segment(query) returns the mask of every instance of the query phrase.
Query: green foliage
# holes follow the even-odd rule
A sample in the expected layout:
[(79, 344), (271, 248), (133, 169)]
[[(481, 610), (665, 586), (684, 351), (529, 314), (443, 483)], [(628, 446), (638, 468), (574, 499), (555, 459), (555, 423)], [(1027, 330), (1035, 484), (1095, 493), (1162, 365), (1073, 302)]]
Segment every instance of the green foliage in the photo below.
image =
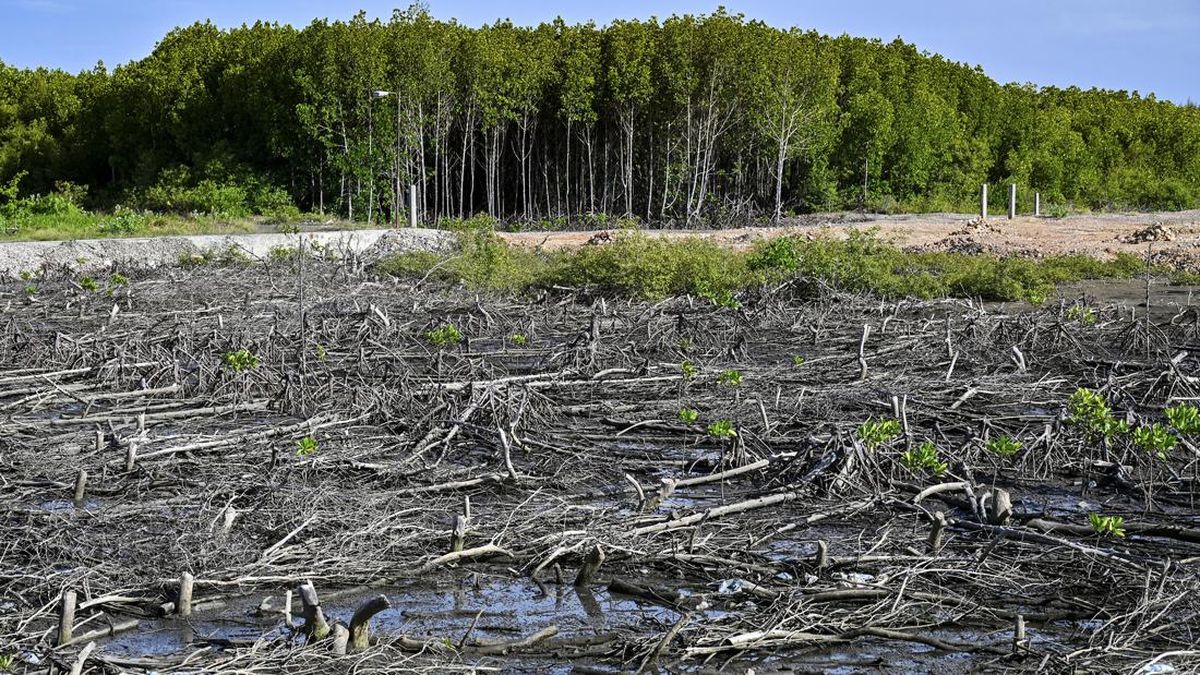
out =
[(935, 443), (927, 440), (915, 448), (905, 451), (901, 457), (901, 462), (906, 469), (915, 474), (924, 471), (936, 476), (944, 475), (949, 465), (939, 460)]
[(11, 671), (16, 661), (16, 656), (12, 654), (0, 654), (0, 671), (7, 672)]
[(28, 284), (23, 288), (24, 293), (28, 296), (33, 296), (37, 294), (39, 289), (37, 285), (33, 284)]
[(1095, 513), (1089, 513), (1089, 523), (1098, 536), (1107, 537), (1121, 538), (1125, 536), (1124, 523), (1124, 518), (1120, 516), (1108, 516)]
[(223, 364), (229, 369), (236, 373), (240, 373), (257, 368), (260, 363), (259, 357), (246, 349), (242, 348), (234, 351), (226, 352), (223, 356)]
[(515, 346), (519, 347), (523, 347), (527, 345), (529, 341), (527, 335), (520, 333), (514, 333), (509, 338), (511, 343)]
[(130, 283), (128, 277), (123, 274), (118, 272), (113, 272), (110, 277), (110, 284), (114, 286), (126, 286)]
[(880, 420), (869, 420), (860, 425), (857, 431), (857, 435), (867, 449), (873, 449), (900, 436), (902, 432), (902, 428), (900, 422), (894, 419), (884, 419)]
[(1008, 458), (1016, 455), (1023, 448), (1023, 443), (1006, 435), (1002, 435), (989, 440), (985, 445), (988, 451), (1001, 457)]
[(686, 360), (681, 363), (680, 368), (682, 374), (685, 379), (693, 379), (698, 375), (699, 371), (698, 367), (694, 363), (689, 360)]
[(1190, 437), (1200, 435), (1200, 408), (1194, 405), (1186, 403), (1181, 403), (1165, 409), (1164, 413), (1172, 427), (1181, 435)]
[(735, 369), (728, 369), (721, 371), (718, 375), (717, 380), (719, 384), (732, 387), (740, 386), (743, 382), (743, 374), (739, 371)]
[(79, 285), (84, 291), (93, 292), (98, 291), (98, 285), (94, 278), (89, 276), (84, 276), (79, 281)]
[(462, 339), (462, 335), (457, 327), (453, 323), (448, 323), (440, 326), (427, 332), (426, 337), (433, 346), (440, 348), (454, 346), (460, 343)]
[(318, 449), (318, 443), (312, 436), (305, 436), (297, 441), (296, 446), (297, 448), (296, 453), (297, 457), (307, 457), (313, 455)]
[(792, 361), (793, 365), (797, 367), (803, 366), (806, 360), (803, 356), (797, 355), (792, 355)]
[(1084, 325), (1094, 325), (1096, 320), (1096, 315), (1093, 308), (1080, 305), (1072, 305), (1067, 312), (1067, 318), (1071, 321), (1076, 321)]
[(1132, 437), (1135, 447), (1152, 454), (1161, 460), (1166, 460), (1170, 451), (1176, 447), (1178, 440), (1167, 428), (1157, 422), (1149, 426), (1141, 426), (1134, 429), (1132, 433)]
[(709, 424), (706, 430), (709, 436), (720, 439), (726, 439), (736, 437), (737, 433), (733, 423), (727, 419), (722, 419)]
[(678, 416), (681, 421), (687, 424), (693, 424), (697, 422), (699, 418), (699, 412), (695, 409), (683, 407), (678, 412)]
[(1088, 436), (1094, 438), (1110, 439), (1117, 435), (1126, 434), (1129, 430), (1128, 424), (1123, 420), (1117, 421), (1103, 396), (1093, 390), (1085, 388), (1079, 388), (1073, 393), (1068, 402), (1068, 423), (1083, 429)]

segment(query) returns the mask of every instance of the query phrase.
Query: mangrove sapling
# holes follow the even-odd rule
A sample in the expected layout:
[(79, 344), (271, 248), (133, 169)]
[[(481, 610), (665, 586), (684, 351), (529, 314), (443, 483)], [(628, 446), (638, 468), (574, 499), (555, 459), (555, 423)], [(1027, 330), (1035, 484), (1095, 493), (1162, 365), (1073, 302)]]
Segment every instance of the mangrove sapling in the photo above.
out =
[(1004, 458), (1010, 458), (1017, 454), (1023, 447), (1023, 443), (1007, 435), (1002, 435), (995, 438), (991, 439), (985, 444), (985, 448), (990, 452)]
[(1171, 427), (1175, 429), (1181, 436), (1200, 436), (1200, 408), (1192, 404), (1182, 403), (1165, 409), (1164, 413)]
[(1095, 513), (1089, 513), (1089, 522), (1094, 531), (1101, 537), (1106, 537), (1123, 538), (1125, 535), (1124, 522), (1124, 518), (1120, 516), (1108, 516)]
[(803, 366), (805, 362), (805, 357), (798, 355), (793, 355), (792, 358), (792, 364), (797, 367)]
[(941, 476), (948, 470), (948, 464), (939, 460), (936, 447), (932, 441), (926, 440), (917, 447), (905, 451), (901, 457), (901, 464), (913, 474), (920, 472), (927, 472), (935, 476)]
[(248, 349), (243, 348), (233, 351), (227, 352), (223, 355), (222, 362), (229, 369), (236, 373), (240, 373), (257, 368), (260, 364), (260, 360), (258, 356), (249, 351)]
[(510, 342), (515, 346), (519, 347), (523, 347), (527, 345), (529, 341), (527, 335), (520, 333), (515, 333), (510, 336)]
[(727, 369), (720, 372), (717, 379), (718, 383), (726, 386), (737, 387), (743, 383), (743, 375), (739, 370), (733, 369)]
[(1093, 308), (1077, 304), (1071, 306), (1067, 312), (1067, 319), (1071, 321), (1075, 321), (1088, 326), (1096, 324), (1096, 314)]
[(1133, 430), (1132, 438), (1135, 447), (1153, 455), (1163, 462), (1167, 460), (1169, 452), (1176, 447), (1178, 440), (1166, 427), (1159, 423), (1155, 423), (1148, 426), (1141, 426)]
[(458, 328), (452, 323), (446, 323), (430, 331), (425, 335), (432, 345), (439, 348), (454, 346), (460, 343), (462, 339), (462, 335)]
[(864, 422), (858, 427), (857, 436), (868, 450), (872, 450), (900, 436), (902, 432), (902, 424), (896, 419), (882, 419), (877, 421), (872, 419)]
[(90, 292), (94, 292), (98, 290), (98, 285), (95, 279), (90, 276), (84, 276), (79, 281), (79, 286), (85, 291)]
[(737, 436), (737, 432), (731, 420), (725, 419), (721, 419), (708, 425), (706, 430), (709, 436), (718, 439), (729, 439)]
[(693, 379), (698, 375), (699, 371), (698, 367), (690, 360), (685, 360), (680, 365), (680, 371), (685, 379)]
[(1127, 422), (1116, 419), (1103, 396), (1091, 389), (1080, 388), (1073, 393), (1068, 402), (1068, 423), (1082, 429), (1090, 437), (1095, 440), (1110, 440), (1116, 435), (1128, 433), (1129, 427)]
[(680, 409), (678, 412), (679, 419), (686, 424), (693, 424), (697, 422), (699, 418), (699, 412), (694, 409), (685, 407)]
[(296, 456), (303, 458), (313, 455), (318, 449), (318, 443), (312, 436), (305, 436), (297, 441), (296, 446), (297, 447)]

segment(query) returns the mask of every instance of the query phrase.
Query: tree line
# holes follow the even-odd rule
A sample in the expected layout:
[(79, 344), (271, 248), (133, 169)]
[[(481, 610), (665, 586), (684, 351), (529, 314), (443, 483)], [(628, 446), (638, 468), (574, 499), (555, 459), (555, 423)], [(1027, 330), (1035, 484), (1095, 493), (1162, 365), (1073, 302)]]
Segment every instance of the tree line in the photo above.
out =
[(914, 45), (778, 28), (726, 13), (572, 26), (560, 20), (527, 28), (504, 21), (478, 28), (435, 19), (418, 5), (381, 20), (315, 21), (303, 29), (263, 22), (223, 31), (208, 21), (173, 30), (143, 59), (108, 70), (103, 64), (74, 75), (59, 70), (0, 67), (0, 183), (8, 195), (46, 193), (68, 184), (86, 187), (91, 206), (123, 204), (160, 209), (187, 208), (184, 195), (235, 187), (247, 198), (360, 220), (403, 221), (409, 185), (416, 184), (425, 217), (468, 217), (481, 212), (502, 219), (569, 221), (606, 214), (660, 222), (716, 224), (829, 209), (942, 210), (973, 208), (981, 183), (1015, 183), (1042, 193), (1043, 203), (1092, 208), (1185, 208), (1200, 205), (1200, 110), (1129, 92), (999, 84), (975, 68), (920, 51)]

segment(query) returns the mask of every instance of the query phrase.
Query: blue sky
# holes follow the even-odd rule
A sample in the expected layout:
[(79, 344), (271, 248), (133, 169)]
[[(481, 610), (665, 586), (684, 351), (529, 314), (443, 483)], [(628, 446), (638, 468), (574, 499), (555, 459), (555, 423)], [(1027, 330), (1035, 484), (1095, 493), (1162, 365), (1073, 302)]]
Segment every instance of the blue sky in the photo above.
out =
[[(433, 15), (477, 26), (503, 17), (527, 25), (560, 16), (571, 22), (593, 20), (603, 24), (611, 19), (711, 12), (717, 5), (778, 26), (800, 26), (835, 35), (843, 33), (889, 39), (899, 36), (925, 50), (939, 53), (954, 60), (980, 65), (998, 81), (1136, 90), (1176, 101), (1200, 100), (1200, 0), (1008, 0), (999, 3), (970, 0), (728, 0), (724, 2), (607, 0), (603, 2), (549, 3), (527, 0), (482, 3), (457, 0), (432, 0), (429, 4)], [(103, 60), (109, 67), (145, 56), (171, 27), (209, 18), (225, 28), (260, 19), (304, 25), (316, 17), (349, 18), (359, 8), (386, 19), (395, 5), (405, 6), (408, 0), (340, 2), (307, 0), (0, 0), (0, 61), (26, 67), (42, 65), (78, 71)]]

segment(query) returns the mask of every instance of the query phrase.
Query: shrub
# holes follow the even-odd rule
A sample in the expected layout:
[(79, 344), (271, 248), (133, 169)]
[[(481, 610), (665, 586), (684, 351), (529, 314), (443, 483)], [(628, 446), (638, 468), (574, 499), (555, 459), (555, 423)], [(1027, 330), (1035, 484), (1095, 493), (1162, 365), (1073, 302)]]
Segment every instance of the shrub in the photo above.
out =
[(318, 443), (312, 436), (305, 436), (297, 441), (296, 445), (297, 447), (296, 455), (299, 457), (307, 457), (315, 453), (318, 448)]
[(1080, 388), (1073, 393), (1068, 403), (1069, 416), (1067, 422), (1072, 425), (1082, 428), (1088, 436), (1095, 438), (1111, 439), (1114, 435), (1128, 433), (1128, 424), (1123, 421), (1116, 420), (1103, 396), (1090, 389)]
[(1183, 403), (1167, 408), (1164, 412), (1171, 426), (1183, 436), (1193, 436), (1200, 435), (1200, 410), (1194, 405)]
[(1161, 460), (1166, 460), (1169, 452), (1177, 445), (1178, 439), (1159, 423), (1155, 423), (1149, 426), (1142, 426), (1134, 429), (1132, 437), (1135, 447), (1153, 454)]

